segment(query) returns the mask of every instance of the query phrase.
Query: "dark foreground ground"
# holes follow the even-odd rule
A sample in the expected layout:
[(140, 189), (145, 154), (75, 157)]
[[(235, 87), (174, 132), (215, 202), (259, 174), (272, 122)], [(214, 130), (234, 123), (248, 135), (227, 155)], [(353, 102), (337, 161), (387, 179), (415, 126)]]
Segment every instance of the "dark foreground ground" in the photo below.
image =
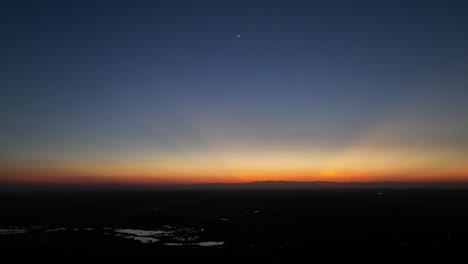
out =
[(435, 254), (465, 257), (468, 251), (468, 191), (462, 190), (365, 190), (223, 190), (87, 191), (61, 192), (0, 192), (0, 252), (2, 256), (21, 254), (82, 256), (91, 255), (118, 256), (122, 255), (143, 256), (159, 259), (166, 257), (190, 258), (204, 256), (224, 258), (230, 256), (236, 257), (251, 256), (274, 259), (302, 253), (312, 256), (344, 256), (348, 254), (366, 256), (376, 254), (383, 258), (390, 256), (429, 256)]

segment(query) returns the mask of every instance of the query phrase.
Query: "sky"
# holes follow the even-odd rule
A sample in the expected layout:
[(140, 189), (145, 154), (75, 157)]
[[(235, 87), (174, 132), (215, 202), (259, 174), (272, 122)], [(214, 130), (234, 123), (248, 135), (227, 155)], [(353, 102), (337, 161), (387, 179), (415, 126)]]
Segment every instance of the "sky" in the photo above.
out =
[(468, 14), (468, 3), (464, 1), (273, 1), (19, 1), (7, 0), (0, 3), (0, 183), (141, 184), (227, 182), (242, 182), (272, 180), (310, 181), (468, 181)]

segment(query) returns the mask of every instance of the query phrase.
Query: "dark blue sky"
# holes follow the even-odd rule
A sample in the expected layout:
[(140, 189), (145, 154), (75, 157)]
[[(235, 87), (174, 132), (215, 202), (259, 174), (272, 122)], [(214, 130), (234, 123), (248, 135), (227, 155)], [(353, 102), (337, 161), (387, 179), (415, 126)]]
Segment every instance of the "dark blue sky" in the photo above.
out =
[(201, 157), (208, 163), (213, 156), (247, 152), (256, 157), (264, 152), (281, 154), (322, 152), (331, 159), (354, 147), (372, 148), (375, 153), (387, 153), (389, 149), (431, 153), (431, 157), (443, 153), (443, 164), (465, 161), (468, 138), (467, 106), (468, 94), (468, 3), (464, 1), (2, 1), (0, 8), (0, 83), (1, 157), (4, 162), (115, 160), (151, 160), (157, 163), (167, 157)]

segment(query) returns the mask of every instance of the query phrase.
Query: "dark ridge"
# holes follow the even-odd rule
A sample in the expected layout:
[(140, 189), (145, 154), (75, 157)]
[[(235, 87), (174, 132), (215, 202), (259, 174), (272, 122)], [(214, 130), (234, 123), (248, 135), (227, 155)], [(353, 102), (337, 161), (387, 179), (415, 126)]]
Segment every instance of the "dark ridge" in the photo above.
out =
[(214, 190), (231, 189), (235, 190), (242, 189), (251, 189), (255, 190), (270, 189), (359, 189), (468, 189), (468, 182), (373, 182), (334, 182), (318, 181), (308, 182), (286, 181), (254, 181), (256, 182), (238, 183), (213, 183), (191, 184), (171, 184), (137, 185), (101, 184), (100, 185), (90, 184), (11, 184), (13, 183), (4, 184), (0, 183), (0, 191), (17, 191), (48, 190), (141, 190), (196, 190)]

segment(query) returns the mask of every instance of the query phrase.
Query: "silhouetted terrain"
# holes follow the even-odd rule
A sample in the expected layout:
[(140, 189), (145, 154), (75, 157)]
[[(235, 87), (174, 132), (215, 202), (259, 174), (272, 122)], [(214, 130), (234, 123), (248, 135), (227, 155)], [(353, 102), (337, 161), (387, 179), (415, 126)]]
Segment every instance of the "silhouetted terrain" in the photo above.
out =
[(243, 190), (202, 190), (72, 191), (4, 192), (0, 194), (0, 247), (4, 254), (27, 253), (77, 255), (133, 255), (153, 257), (174, 256), (182, 257), (201, 256), (256, 256), (270, 258), (298, 253), (319, 254), (350, 252), (357, 255), (376, 253), (389, 255), (428, 254), (440, 253), (461, 254), (468, 248), (468, 194), (467, 190), (367, 188), (363, 189)]
[(468, 182), (357, 182), (338, 182), (316, 181), (307, 182), (289, 181), (255, 181), (257, 182), (235, 183), (215, 183), (181, 184), (163, 184), (153, 185), (149, 184), (141, 185), (123, 185), (113, 184), (91, 185), (85, 184), (81, 185), (77, 184), (54, 184), (50, 185), (44, 184), (26, 184), (4, 183), (0, 184), (0, 191), (12, 192), (21, 191), (40, 191), (51, 190), (55, 191), (59, 190), (63, 191), (74, 190), (164, 190), (245, 190), (280, 189), (284, 190), (311, 189), (457, 189), (468, 190)]

